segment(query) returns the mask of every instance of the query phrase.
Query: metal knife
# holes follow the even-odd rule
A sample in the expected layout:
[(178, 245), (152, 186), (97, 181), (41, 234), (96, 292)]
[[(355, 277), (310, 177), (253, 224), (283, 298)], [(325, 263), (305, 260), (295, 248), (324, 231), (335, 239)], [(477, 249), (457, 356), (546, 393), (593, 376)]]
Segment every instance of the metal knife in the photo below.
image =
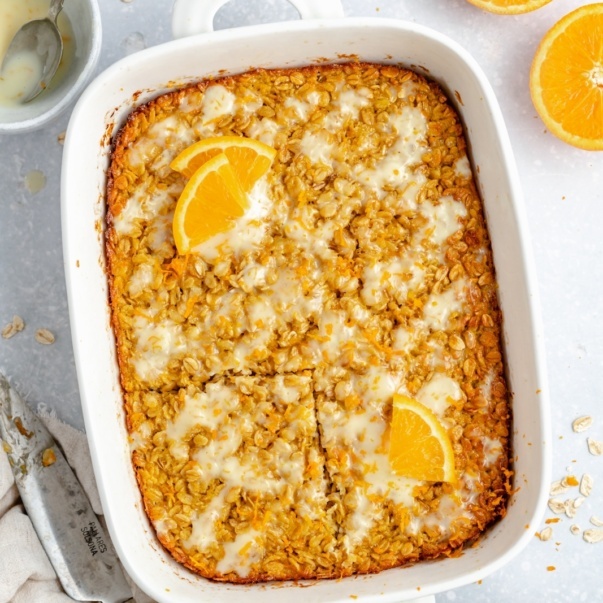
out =
[(78, 601), (99, 601), (103, 603), (122, 603), (133, 601), (131, 589), (126, 581), (109, 536), (100, 523), (81, 485), (56, 442), (43, 424), (10, 385), (0, 372), (0, 434), (11, 465), (22, 501), (52, 565), (64, 589), (69, 596)]

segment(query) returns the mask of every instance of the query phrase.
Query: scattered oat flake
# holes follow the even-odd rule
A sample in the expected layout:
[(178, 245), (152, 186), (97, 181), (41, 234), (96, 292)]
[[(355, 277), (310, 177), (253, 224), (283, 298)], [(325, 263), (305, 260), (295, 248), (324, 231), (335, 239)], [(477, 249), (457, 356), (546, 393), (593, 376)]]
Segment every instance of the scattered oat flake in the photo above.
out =
[(66, 133), (64, 130), (63, 132), (59, 133), (57, 137), (57, 141), (60, 145), (64, 145), (64, 144)]
[(548, 505), (551, 511), (556, 514), (561, 514), (565, 512), (566, 510), (566, 506), (564, 502), (558, 499), (551, 499), (548, 501)]
[(603, 442), (595, 440), (591, 438), (587, 438), (587, 443), (589, 451), (592, 455), (598, 456), (603, 455)]
[(570, 532), (574, 535), (578, 535), (581, 533), (581, 529), (578, 525), (574, 524), (571, 526), (570, 527)]
[(2, 329), (1, 334), (4, 339), (9, 339), (13, 337), (17, 332), (12, 323), (9, 323)]
[(573, 501), (569, 500), (568, 500), (566, 501), (565, 502), (565, 506), (564, 510), (565, 514), (568, 518), (573, 518), (576, 516), (577, 512), (577, 508), (573, 505)]
[(583, 538), (586, 542), (591, 543), (597, 543), (603, 541), (603, 529), (592, 528), (584, 531), (583, 534)]
[(551, 485), (550, 491), (550, 495), (553, 496), (553, 497), (564, 493), (569, 489), (567, 485), (564, 485), (562, 480), (554, 481)]
[(43, 451), (42, 456), (42, 464), (44, 467), (48, 467), (56, 462), (56, 456), (53, 449), (52, 448), (48, 448)]
[(599, 527), (603, 527), (603, 520), (593, 515), (590, 519), (590, 523), (595, 526)]
[(541, 532), (537, 532), (536, 534), (538, 538), (542, 541), (547, 541), (552, 537), (553, 533), (553, 531), (551, 527), (545, 527)]
[(579, 497), (573, 500), (569, 499), (565, 501), (565, 513), (568, 518), (573, 518), (576, 514), (578, 509), (583, 503), (585, 499), (584, 497)]
[(53, 333), (47, 329), (43, 328), (37, 330), (35, 334), (35, 338), (38, 343), (45, 345), (49, 345), (55, 343), (55, 337)]
[(1, 333), (3, 338), (9, 339), (25, 328), (25, 324), (22, 318), (18, 315), (14, 315), (11, 322), (9, 323), (3, 328)]
[(35, 194), (41, 191), (45, 187), (46, 183), (46, 176), (42, 171), (33, 169), (35, 170), (31, 170), (26, 174), (24, 182), (27, 189), (30, 193)]
[(591, 416), (583, 416), (578, 418), (573, 421), (572, 426), (574, 432), (580, 432), (584, 431), (589, 428), (593, 424), (593, 420)]
[(579, 491), (584, 497), (588, 497), (592, 493), (593, 483), (593, 479), (591, 475), (586, 473), (582, 475), (580, 482), (580, 486)]

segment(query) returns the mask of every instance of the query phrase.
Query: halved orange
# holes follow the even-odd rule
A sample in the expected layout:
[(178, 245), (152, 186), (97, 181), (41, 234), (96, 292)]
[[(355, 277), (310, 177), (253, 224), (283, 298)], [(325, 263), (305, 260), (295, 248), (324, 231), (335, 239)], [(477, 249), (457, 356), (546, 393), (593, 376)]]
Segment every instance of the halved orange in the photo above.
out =
[(180, 254), (187, 254), (196, 246), (215, 235), (233, 228), (235, 220), (244, 214), (249, 205), (247, 197), (240, 184), (236, 173), (225, 154), (221, 154), (206, 162), (196, 171), (186, 185), (177, 203), (173, 221), (173, 231), (176, 247)]
[(535, 10), (549, 3), (552, 0), (467, 0), (472, 4), (484, 10), (498, 14), (506, 14), (506, 15), (527, 13)]
[(583, 6), (566, 15), (549, 30), (542, 40), (533, 60), (530, 75), (530, 90), (534, 106), (547, 127), (552, 133), (571, 145), (588, 150), (603, 150), (603, 2)]
[(245, 137), (233, 136), (221, 136), (202, 140), (186, 148), (171, 162), (170, 167), (175, 170), (190, 178), (199, 167), (203, 165), (206, 161), (223, 152), (230, 161), (244, 191), (249, 192), (257, 180), (263, 176), (269, 169), (276, 155), (275, 149), (259, 141)]
[(402, 394), (395, 394), (393, 400), (393, 413), (390, 432), (389, 463), (395, 474), (420, 480), (456, 483), (454, 452), (448, 434), (438, 418), (430, 409), (416, 400)]

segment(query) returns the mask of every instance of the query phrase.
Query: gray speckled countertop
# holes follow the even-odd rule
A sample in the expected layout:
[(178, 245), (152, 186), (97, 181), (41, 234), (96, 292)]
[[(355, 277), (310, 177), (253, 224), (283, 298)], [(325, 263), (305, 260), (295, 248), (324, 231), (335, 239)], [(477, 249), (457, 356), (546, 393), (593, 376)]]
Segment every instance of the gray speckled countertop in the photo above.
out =
[[(397, 18), (428, 25), (458, 41), (477, 59), (492, 84), (502, 108), (516, 156), (524, 194), (537, 270), (549, 374), (554, 446), (553, 479), (586, 472), (594, 477), (594, 489), (572, 520), (562, 515), (548, 542), (535, 538), (517, 558), (482, 582), (440, 594), (436, 601), (499, 602), (519, 601), (586, 602), (603, 601), (603, 582), (599, 571), (603, 561), (603, 543), (589, 544), (569, 530), (572, 523), (587, 529), (592, 514), (603, 518), (603, 456), (593, 456), (587, 451), (586, 436), (603, 441), (603, 235), (603, 153), (576, 150), (553, 137), (538, 118), (529, 97), (528, 77), (531, 60), (540, 39), (559, 18), (584, 3), (576, 0), (555, 0), (537, 12), (514, 17), (498, 16), (482, 12), (463, 0), (343, 0), (346, 15)], [(0, 339), (0, 370), (11, 377), (33, 406), (45, 405), (74, 427), (83, 428), (71, 342), (61, 249), (59, 186), (62, 147), (58, 139), (67, 126), (69, 110), (53, 123), (36, 132), (17, 136), (0, 136), (0, 328), (16, 314), (23, 318), (27, 327), (11, 339)], [(169, 40), (171, 0), (100, 0), (104, 34), (98, 72), (128, 53)], [(220, 10), (215, 21), (216, 28), (296, 18), (296, 11), (283, 0), (261, 0), (257, 9), (247, 0), (235, 0)], [(593, 415), (595, 424), (585, 433), (573, 433), (571, 423), (579, 415)], [(54, 345), (38, 344), (33, 335), (38, 328), (48, 328), (57, 336)], [(41, 190), (32, 193), (32, 184), (43, 184)], [(576, 487), (569, 495), (578, 496)]]

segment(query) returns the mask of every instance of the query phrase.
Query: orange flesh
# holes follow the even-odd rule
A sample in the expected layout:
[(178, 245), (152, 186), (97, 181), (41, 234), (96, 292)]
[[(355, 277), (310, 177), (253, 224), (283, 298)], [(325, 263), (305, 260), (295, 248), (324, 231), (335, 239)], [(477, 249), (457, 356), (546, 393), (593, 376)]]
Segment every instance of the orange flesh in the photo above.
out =
[(544, 91), (543, 98), (551, 118), (560, 123), (564, 129), (579, 136), (590, 138), (603, 138), (603, 15), (590, 15), (569, 25), (549, 50), (540, 71), (540, 84)]
[(235, 172), (244, 191), (249, 192), (257, 180), (263, 176), (269, 169), (276, 154), (274, 149), (256, 140), (237, 136), (226, 136), (206, 139), (192, 145), (186, 149), (172, 162), (171, 167), (190, 179), (196, 171), (209, 160), (222, 152), (227, 156)]
[[(389, 460), (394, 473), (406, 477), (429, 481), (455, 481), (453, 452), (448, 435), (433, 412), (416, 401), (403, 396), (395, 396), (390, 434)], [(396, 404), (396, 397), (403, 402), (403, 406)]]
[(248, 201), (227, 158), (222, 154), (205, 163), (194, 175), (185, 187), (178, 202), (174, 217), (174, 237), (179, 254), (187, 253), (193, 248), (216, 234), (229, 230), (233, 225), (235, 219), (243, 215), (248, 206)]

